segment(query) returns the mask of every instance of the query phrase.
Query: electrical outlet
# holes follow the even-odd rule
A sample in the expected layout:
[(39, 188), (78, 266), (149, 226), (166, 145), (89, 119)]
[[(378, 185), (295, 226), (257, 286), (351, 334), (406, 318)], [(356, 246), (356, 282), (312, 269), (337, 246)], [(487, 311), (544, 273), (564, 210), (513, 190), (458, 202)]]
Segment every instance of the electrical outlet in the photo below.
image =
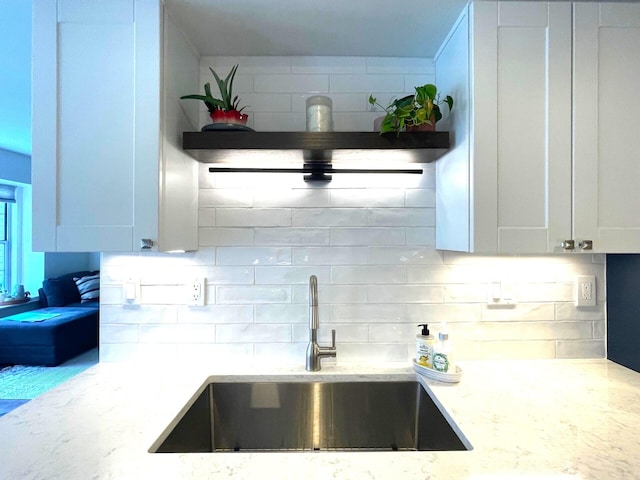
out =
[(596, 305), (596, 281), (594, 275), (577, 275), (575, 282), (575, 290), (576, 306), (581, 307), (588, 307)]
[(205, 306), (205, 292), (206, 278), (196, 278), (191, 282), (186, 285), (186, 301), (187, 305), (194, 306)]

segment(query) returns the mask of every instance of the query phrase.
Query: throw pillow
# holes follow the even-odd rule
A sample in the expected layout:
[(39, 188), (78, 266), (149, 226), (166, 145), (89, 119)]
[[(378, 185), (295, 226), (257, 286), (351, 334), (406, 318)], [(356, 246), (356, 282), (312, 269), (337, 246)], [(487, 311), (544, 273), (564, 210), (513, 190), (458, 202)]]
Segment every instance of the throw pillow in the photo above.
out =
[(74, 278), (81, 299), (81, 303), (85, 303), (99, 300), (100, 278), (100, 274), (95, 274), (97, 275), (86, 276), (79, 278)]
[(51, 278), (43, 281), (43, 289), (46, 296), (48, 307), (62, 307), (73, 302), (78, 301), (78, 294), (76, 286), (72, 279)]

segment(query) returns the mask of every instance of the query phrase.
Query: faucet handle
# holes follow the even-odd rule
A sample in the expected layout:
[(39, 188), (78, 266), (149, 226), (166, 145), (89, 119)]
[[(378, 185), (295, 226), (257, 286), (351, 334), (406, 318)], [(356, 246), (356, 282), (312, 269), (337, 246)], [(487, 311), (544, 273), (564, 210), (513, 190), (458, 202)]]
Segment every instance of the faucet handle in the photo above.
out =
[(332, 329), (332, 348), (335, 348), (336, 346), (336, 330), (334, 329)]

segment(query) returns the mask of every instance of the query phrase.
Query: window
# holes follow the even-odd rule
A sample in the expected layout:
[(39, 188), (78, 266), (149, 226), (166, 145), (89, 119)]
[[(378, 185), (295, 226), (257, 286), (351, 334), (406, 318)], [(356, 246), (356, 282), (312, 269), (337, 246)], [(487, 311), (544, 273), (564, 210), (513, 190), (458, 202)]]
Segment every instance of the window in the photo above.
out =
[(11, 230), (12, 224), (11, 220), (12, 204), (15, 203), (15, 187), (8, 185), (4, 185), (0, 184), (0, 289), (9, 289), (11, 282)]
[(9, 269), (10, 263), (10, 256), (8, 236), (8, 231), (9, 227), (8, 222), (8, 205), (4, 202), (0, 202), (0, 291), (4, 290), (5, 286), (9, 284), (10, 273)]

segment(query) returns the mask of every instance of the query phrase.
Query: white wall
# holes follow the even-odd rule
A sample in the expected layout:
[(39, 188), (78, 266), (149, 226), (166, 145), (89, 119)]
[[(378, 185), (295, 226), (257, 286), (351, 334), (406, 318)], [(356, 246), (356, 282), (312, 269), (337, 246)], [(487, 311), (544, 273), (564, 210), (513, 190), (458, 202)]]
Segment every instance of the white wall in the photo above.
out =
[[(494, 358), (542, 358), (605, 357), (604, 286), (604, 256), (581, 255), (485, 257), (434, 250), (435, 188), (434, 164), (428, 164), (423, 176), (335, 175), (330, 185), (307, 185), (299, 175), (209, 174), (205, 164), (200, 167), (199, 252), (184, 254), (102, 254), (101, 327), (101, 359), (189, 360), (195, 357), (210, 361), (273, 362), (302, 365), (308, 336), (308, 278), (313, 273), (319, 278), (321, 342), (328, 343), (331, 329), (336, 328), (339, 361), (389, 360), (402, 361), (412, 358), (417, 324), (447, 321), (461, 359)], [(201, 63), (203, 83), (210, 80), (209, 65), (224, 74), (233, 63), (241, 63), (236, 85), (243, 104), (249, 104), (252, 124), (257, 130), (305, 130), (304, 98), (311, 93), (325, 93), (333, 98), (336, 130), (369, 130), (377, 113), (368, 111), (367, 96), (372, 92), (383, 101), (411, 90), (413, 86), (433, 80), (431, 62), (402, 59), (276, 57), (272, 58), (206, 58)], [(579, 310), (573, 306), (573, 276), (579, 273), (597, 275), (598, 307)], [(513, 282), (518, 304), (508, 307), (487, 307), (488, 282), (503, 280)], [(207, 278), (206, 307), (186, 307), (183, 284), (197, 275)], [(130, 278), (141, 281), (139, 304), (122, 306), (122, 283)], [(204, 108), (200, 120), (207, 123)]]

